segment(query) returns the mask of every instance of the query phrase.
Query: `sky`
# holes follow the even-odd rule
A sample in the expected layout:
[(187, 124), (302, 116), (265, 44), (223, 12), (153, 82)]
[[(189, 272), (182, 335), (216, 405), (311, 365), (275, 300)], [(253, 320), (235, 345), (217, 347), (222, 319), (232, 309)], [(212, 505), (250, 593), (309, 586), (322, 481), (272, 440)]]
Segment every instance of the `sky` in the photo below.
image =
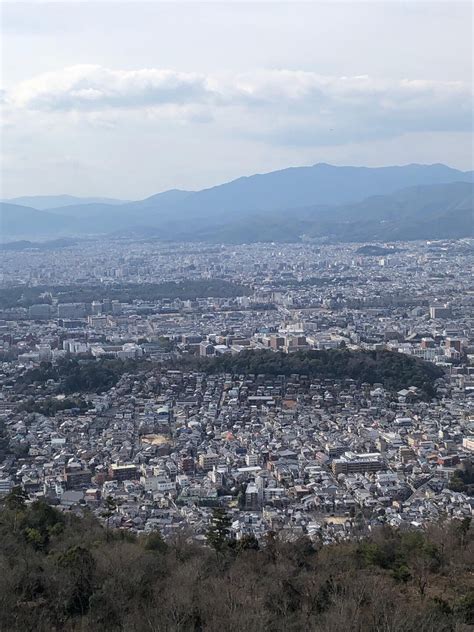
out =
[(243, 176), (293, 166), (327, 162), (338, 165), (381, 165), (442, 162), (464, 170), (473, 169), (472, 30), (472, 2), (414, 0), (303, 2), (116, 2), (109, 0), (90, 2), (20, 2), (4, 0), (0, 6), (1, 54), (1, 196), (64, 194), (140, 199), (170, 188), (195, 190)]

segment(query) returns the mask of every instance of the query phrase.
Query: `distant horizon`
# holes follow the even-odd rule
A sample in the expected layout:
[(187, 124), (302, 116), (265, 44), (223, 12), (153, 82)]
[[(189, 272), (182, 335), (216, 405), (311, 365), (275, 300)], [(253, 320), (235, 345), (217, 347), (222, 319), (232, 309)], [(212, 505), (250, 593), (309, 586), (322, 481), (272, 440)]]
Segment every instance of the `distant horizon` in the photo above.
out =
[(472, 66), (472, 3), (452, 1), (406, 3), (394, 1), (366, 2), (163, 2), (44, 2), (30, 1), (0, 3), (3, 59), (12, 61), (2, 65), (0, 109), (2, 113), (1, 198), (62, 194), (138, 200), (171, 189), (197, 191), (247, 175), (270, 172), (294, 165), (329, 164), (377, 167), (406, 163), (433, 164), (440, 159), (460, 170), (473, 169)]
[(222, 181), (199, 189), (190, 189), (173, 187), (153, 192), (149, 194), (133, 198), (124, 199), (111, 193), (107, 194), (83, 194), (83, 195), (66, 192), (54, 193), (54, 192), (38, 194), (32, 193), (21, 194), (9, 197), (0, 196), (0, 202), (10, 202), (13, 200), (24, 198), (37, 198), (35, 199), (69, 197), (79, 199), (86, 199), (91, 198), (102, 199), (105, 204), (107, 199), (126, 203), (136, 201), (144, 200), (155, 195), (158, 195), (172, 191), (179, 191), (192, 194), (204, 190), (215, 188), (243, 178), (262, 175), (284, 171), (290, 169), (297, 169), (310, 168), (318, 166), (325, 166), (341, 168), (379, 169), (415, 166), (430, 167), (437, 166), (441, 166), (466, 173), (474, 172), (474, 165), (467, 169), (459, 168), (445, 162), (422, 163), (416, 162), (410, 162), (397, 164), (371, 165), (337, 164), (320, 161), (312, 164), (292, 165), (278, 169), (253, 173), (237, 176), (229, 180)]

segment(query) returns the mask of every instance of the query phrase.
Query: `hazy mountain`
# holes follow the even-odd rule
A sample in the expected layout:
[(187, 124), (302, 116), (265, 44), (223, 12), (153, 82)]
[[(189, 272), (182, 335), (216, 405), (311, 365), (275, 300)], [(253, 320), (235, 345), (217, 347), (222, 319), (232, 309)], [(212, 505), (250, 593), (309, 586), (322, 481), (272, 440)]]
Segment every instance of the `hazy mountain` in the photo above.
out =
[(373, 196), (355, 204), (339, 205), (322, 205), (278, 211), (270, 215), (266, 213), (248, 214), (237, 217), (232, 221), (204, 222), (190, 230), (183, 228), (177, 236), (181, 239), (239, 243), (257, 241), (292, 241), (302, 238), (327, 238), (343, 241), (434, 239), (467, 237), (473, 235), (474, 224), (473, 215), (474, 204), (473, 199), (474, 184), (466, 182), (410, 187), (386, 196)]
[(25, 196), (4, 200), (4, 202), (14, 204), (30, 207), (39, 210), (52, 210), (79, 204), (85, 204), (102, 203), (110, 205), (119, 205), (124, 204), (128, 200), (120, 200), (112, 198), (98, 197), (79, 197), (67, 195), (51, 196)]
[(349, 241), (370, 240), (395, 241), (399, 240), (457, 238), (472, 236), (474, 232), (473, 200), (474, 184), (466, 182), (410, 187), (397, 192), (389, 196), (379, 196), (370, 198), (359, 204), (343, 206), (336, 210), (329, 224), (324, 226), (313, 225), (308, 233), (313, 236), (331, 235), (335, 238)]
[[(44, 217), (33, 213), (27, 221), (25, 208), (10, 204), (2, 205), (4, 241), (5, 234), (13, 237), (108, 234), (113, 233), (153, 234), (163, 239), (226, 241), (293, 240), (302, 236), (352, 240), (412, 238), (411, 234), (430, 236), (451, 220), (450, 236), (465, 236), (470, 230), (470, 214), (472, 210), (472, 172), (463, 172), (441, 165), (413, 165), (378, 168), (336, 167), (324, 163), (310, 167), (294, 168), (245, 178), (198, 192), (173, 190), (158, 194), (144, 200), (115, 205), (101, 203), (77, 204), (44, 212)], [(438, 229), (425, 223), (439, 217)], [(24, 211), (15, 213), (20, 207)]]
[(386, 195), (401, 189), (415, 185), (441, 184), (456, 181), (472, 181), (472, 172), (462, 172), (441, 164), (429, 165), (412, 165), (376, 168), (358, 167), (339, 167), (323, 163), (308, 167), (291, 168), (260, 175), (240, 178), (231, 182), (198, 192), (188, 196), (179, 206), (184, 213), (209, 216), (248, 211), (272, 211), (314, 205), (353, 203), (375, 195)]
[(399, 220), (403, 217), (411, 218), (428, 216), (441, 212), (472, 208), (472, 183), (466, 182), (452, 182), (447, 184), (421, 185), (406, 188), (396, 192), (389, 196), (374, 196), (365, 200), (359, 205), (351, 205), (340, 207), (339, 216), (345, 215), (351, 217), (360, 213), (366, 219), (372, 218), (377, 219), (382, 214), (386, 220), (390, 219)]
[(456, 181), (472, 181), (472, 172), (463, 172), (440, 164), (432, 165), (409, 165), (398, 167), (369, 168), (363, 167), (338, 167), (326, 164), (319, 164), (309, 167), (291, 168), (260, 175), (245, 177), (198, 192), (190, 192), (174, 190), (155, 195), (144, 200), (125, 204), (116, 209), (106, 205), (69, 207), (68, 213), (76, 217), (97, 217), (97, 224), (88, 223), (91, 230), (103, 231), (114, 221), (116, 229), (128, 226), (161, 226), (163, 222), (176, 223), (182, 217), (186, 222), (212, 218), (219, 222), (249, 213), (271, 213), (285, 209), (317, 205), (338, 205), (361, 201), (370, 196), (389, 194), (408, 186), (438, 184)]
[(178, 204), (187, 198), (192, 193), (179, 190), (170, 190), (152, 196), (146, 199), (117, 206), (102, 203), (73, 205), (59, 209), (61, 215), (79, 220), (82, 227), (82, 232), (100, 233), (120, 229), (125, 229), (133, 226), (151, 223), (155, 225), (161, 221), (165, 215), (176, 212)]
[(176, 189), (172, 189), (167, 191), (153, 195), (143, 200), (132, 203), (135, 208), (145, 208), (154, 207), (155, 204), (163, 205), (167, 204), (174, 205), (179, 204), (197, 192), (187, 191)]
[(75, 230), (74, 224), (67, 218), (48, 212), (15, 204), (0, 202), (0, 237), (2, 241), (14, 237), (50, 236), (60, 234), (72, 234)]

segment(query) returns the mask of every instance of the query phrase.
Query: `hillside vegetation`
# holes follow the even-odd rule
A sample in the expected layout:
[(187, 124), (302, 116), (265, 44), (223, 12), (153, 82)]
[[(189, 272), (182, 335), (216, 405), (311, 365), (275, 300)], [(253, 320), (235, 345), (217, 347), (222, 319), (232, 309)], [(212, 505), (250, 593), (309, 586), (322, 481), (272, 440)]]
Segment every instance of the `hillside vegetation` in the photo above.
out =
[(259, 374), (288, 376), (292, 374), (306, 375), (311, 378), (336, 380), (353, 379), (358, 384), (366, 382), (370, 384), (380, 383), (389, 390), (398, 390), (412, 386), (419, 388), (427, 397), (435, 395), (434, 381), (444, 375), (443, 370), (435, 365), (407, 355), (388, 351), (352, 351), (345, 349), (333, 349), (335, 350), (299, 351), (291, 354), (262, 350), (256, 351), (250, 350), (234, 355), (227, 354), (211, 358), (182, 358), (181, 363), (186, 367), (193, 367), (208, 373)]
[(27, 307), (37, 303), (51, 303), (51, 293), (60, 303), (79, 302), (90, 303), (95, 300), (106, 299), (129, 303), (135, 300), (150, 301), (169, 299), (193, 300), (199, 298), (231, 298), (251, 294), (250, 288), (229, 281), (218, 279), (194, 279), (178, 282), (170, 281), (159, 283), (125, 283), (110, 285), (100, 284), (53, 286), (18, 286), (0, 289), (0, 308)]
[(188, 371), (193, 370), (209, 374), (230, 373), (239, 375), (262, 374), (270, 376), (299, 374), (318, 379), (345, 380), (352, 379), (357, 385), (381, 383), (388, 390), (394, 391), (415, 386), (426, 399), (435, 396), (434, 382), (445, 374), (442, 369), (432, 364), (403, 354), (386, 351), (353, 351), (341, 350), (301, 351), (290, 354), (280, 352), (247, 350), (235, 355), (226, 354), (218, 357), (202, 358), (195, 356), (181, 356), (156, 365), (146, 359), (125, 361), (114, 359), (63, 359), (55, 365), (43, 363), (38, 367), (25, 371), (16, 381), (15, 388), (19, 390), (44, 384), (50, 379), (57, 383), (57, 392), (68, 394), (80, 392), (103, 392), (114, 386), (123, 374), (144, 371), (175, 369)]
[(13, 490), (0, 511), (0, 630), (7, 632), (77, 632), (85, 630), (89, 632), (260, 632), (267, 629), (276, 632), (348, 632), (468, 632), (474, 624), (474, 539), (470, 520), (442, 523), (425, 532), (418, 531), (396, 532), (386, 527), (359, 541), (323, 547), (303, 537), (287, 543), (271, 533), (260, 543), (251, 536), (234, 543), (224, 528), (218, 538), (211, 528), (207, 535), (209, 546), (196, 545), (182, 531), (165, 543), (158, 532), (138, 537), (124, 531), (115, 532), (102, 526), (86, 511), (83, 518), (68, 512), (62, 513), (39, 500), (28, 507), (20, 490)]

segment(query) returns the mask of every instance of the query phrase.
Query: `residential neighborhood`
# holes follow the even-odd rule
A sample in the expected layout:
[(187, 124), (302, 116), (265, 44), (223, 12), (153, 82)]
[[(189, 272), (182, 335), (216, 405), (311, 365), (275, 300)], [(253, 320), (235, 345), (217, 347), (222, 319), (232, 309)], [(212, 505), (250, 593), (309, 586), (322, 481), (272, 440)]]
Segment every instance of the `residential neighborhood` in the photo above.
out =
[[(235, 540), (250, 534), (261, 540), (269, 531), (294, 540), (303, 535), (326, 544), (360, 536), (385, 523), (399, 529), (419, 527), (441, 520), (471, 517), (474, 506), (474, 256), (470, 241), (404, 242), (382, 248), (354, 244), (337, 246), (322, 243), (222, 246), (144, 243), (120, 241), (109, 248), (93, 241), (40, 252), (6, 252), (0, 295), (1, 382), (0, 417), (6, 448), (0, 471), (0, 496), (20, 485), (31, 500), (43, 498), (65, 512), (91, 512), (114, 528), (146, 533), (158, 529), (165, 538), (184, 530), (203, 542), (215, 507), (226, 508)], [(358, 376), (326, 379), (300, 373), (275, 375), (258, 372), (208, 371), (198, 363), (265, 351), (288, 355), (315, 351), (390, 352), (421, 360), (438, 369), (427, 396), (420, 386), (408, 383), (396, 390), (382, 382), (359, 381)], [(63, 366), (96, 367), (99, 382), (63, 382)], [(106, 363), (113, 363), (116, 380), (100, 382)], [(217, 296), (198, 296), (204, 283), (213, 283)], [(70, 300), (69, 296), (83, 293), (85, 300)], [(150, 297), (134, 297), (142, 288)]]

